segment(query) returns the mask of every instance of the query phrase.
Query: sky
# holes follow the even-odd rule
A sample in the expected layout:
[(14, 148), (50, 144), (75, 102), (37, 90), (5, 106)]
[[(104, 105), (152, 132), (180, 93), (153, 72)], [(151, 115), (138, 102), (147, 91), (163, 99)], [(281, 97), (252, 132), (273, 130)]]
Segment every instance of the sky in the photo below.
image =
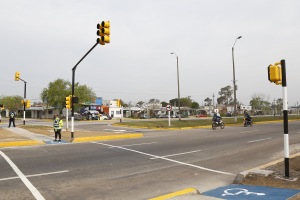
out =
[(0, 14), (0, 95), (24, 95), (24, 85), (22, 81), (14, 81), (15, 71), (20, 72), (20, 77), (27, 82), (27, 98), (33, 102), (40, 101), (40, 92), (51, 82), (59, 78), (71, 81), (73, 67), (96, 42), (96, 25), (104, 21), (110, 21), (111, 43), (104, 45), (97, 45), (94, 49), (77, 67), (75, 81), (92, 88), (96, 95), (106, 100), (121, 99), (126, 102), (148, 101), (153, 98), (168, 102), (178, 96), (176, 55), (170, 53), (175, 52), (178, 57), (179, 67), (180, 97), (190, 97), (201, 105), (206, 98), (215, 94), (215, 102), (222, 87), (233, 84), (232, 47), (237, 37), (242, 36), (235, 44), (234, 49), (235, 75), (238, 87), (237, 100), (248, 106), (253, 94), (264, 94), (271, 101), (282, 97), (282, 87), (268, 81), (267, 67), (283, 59), (286, 61), (288, 100), (289, 106), (294, 106), (300, 99), (298, 93), (300, 45), (300, 1), (256, 0), (247, 1), (233, 0), (212, 0), (208, 1), (180, 0), (115, 0), (105, 1), (87, 0), (83, 1), (75, 0), (25, 0), (1, 0)]

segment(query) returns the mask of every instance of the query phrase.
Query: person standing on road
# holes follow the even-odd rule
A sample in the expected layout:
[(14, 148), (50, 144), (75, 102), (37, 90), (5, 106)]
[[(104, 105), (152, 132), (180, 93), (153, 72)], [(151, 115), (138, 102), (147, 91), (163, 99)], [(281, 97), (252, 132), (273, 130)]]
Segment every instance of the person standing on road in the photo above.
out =
[(57, 134), (59, 137), (58, 143), (62, 142), (61, 141), (61, 130), (63, 125), (63, 121), (60, 119), (58, 115), (55, 115), (54, 125), (55, 139), (53, 142), (56, 142), (57, 140)]
[(13, 110), (11, 110), (11, 112), (9, 114), (9, 124), (8, 128), (10, 128), (11, 124), (12, 121), (13, 123), (14, 128), (15, 126), (15, 114)]

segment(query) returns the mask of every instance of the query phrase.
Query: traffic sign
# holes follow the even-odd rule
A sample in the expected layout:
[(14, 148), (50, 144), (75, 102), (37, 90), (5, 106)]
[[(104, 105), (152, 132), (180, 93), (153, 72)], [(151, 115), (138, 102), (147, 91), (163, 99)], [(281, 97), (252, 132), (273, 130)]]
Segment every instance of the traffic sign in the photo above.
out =
[(169, 111), (173, 110), (172, 109), (172, 105), (171, 104), (167, 104), (166, 106), (166, 110)]

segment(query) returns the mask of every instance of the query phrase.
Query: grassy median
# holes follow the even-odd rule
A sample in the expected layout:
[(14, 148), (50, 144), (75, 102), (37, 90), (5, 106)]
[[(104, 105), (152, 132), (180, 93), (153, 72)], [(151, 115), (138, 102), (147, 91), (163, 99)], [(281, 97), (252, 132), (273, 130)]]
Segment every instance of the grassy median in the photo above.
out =
[[(190, 120), (188, 120), (182, 119), (181, 121), (177, 120), (172, 120), (171, 122), (171, 126), (170, 128), (176, 128), (191, 127), (204, 126), (211, 125), (212, 123), (212, 118), (208, 119)], [(161, 121), (135, 121), (119, 123), (122, 125), (136, 126), (152, 128), (167, 128), (169, 127), (168, 120), (168, 119)], [(274, 121), (283, 120), (283, 116), (269, 116), (265, 117), (252, 117), (252, 120), (255, 124), (255, 122)], [(226, 124), (235, 124), (234, 119), (235, 118), (224, 118), (222, 119), (226, 127)], [(300, 115), (291, 115), (287, 117), (289, 118), (287, 119), (300, 119)], [(237, 123), (243, 123), (243, 118), (237, 118)]]

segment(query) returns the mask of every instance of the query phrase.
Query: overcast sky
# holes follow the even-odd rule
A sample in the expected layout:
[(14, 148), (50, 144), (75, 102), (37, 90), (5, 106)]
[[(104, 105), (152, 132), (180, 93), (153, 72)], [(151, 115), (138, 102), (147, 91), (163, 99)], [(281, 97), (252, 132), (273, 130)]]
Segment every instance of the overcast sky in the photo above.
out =
[(269, 101), (282, 97), (282, 88), (268, 81), (267, 72), (268, 65), (278, 62), (282, 59), (286, 59), (289, 107), (299, 101), (300, 51), (300, 1), (253, 0), (249, 1), (233, 0), (203, 1), (181, 0), (133, 1), (123, 0), (98, 1), (60, 0), (25, 0), (2, 0), (0, 11), (0, 95), (24, 95), (24, 84), (20, 81), (14, 81), (14, 73), (19, 70), (22, 79), (27, 80), (27, 99), (38, 102), (41, 91), (50, 82), (60, 78), (71, 81), (73, 67), (96, 42), (96, 23), (109, 20), (111, 24), (111, 43), (104, 46), (99, 45), (81, 62), (76, 71), (76, 81), (91, 87), (98, 96), (106, 100), (121, 99), (127, 102), (147, 101), (153, 97), (165, 102), (177, 97), (177, 79), (176, 56), (169, 53), (175, 52), (179, 58), (180, 89), (182, 98), (189, 96), (201, 105), (204, 99), (216, 95), (215, 102), (221, 87), (233, 84), (232, 47), (237, 37), (242, 36), (235, 44), (235, 62), (237, 86), (237, 99), (247, 106), (253, 93), (262, 93), (270, 97)]

